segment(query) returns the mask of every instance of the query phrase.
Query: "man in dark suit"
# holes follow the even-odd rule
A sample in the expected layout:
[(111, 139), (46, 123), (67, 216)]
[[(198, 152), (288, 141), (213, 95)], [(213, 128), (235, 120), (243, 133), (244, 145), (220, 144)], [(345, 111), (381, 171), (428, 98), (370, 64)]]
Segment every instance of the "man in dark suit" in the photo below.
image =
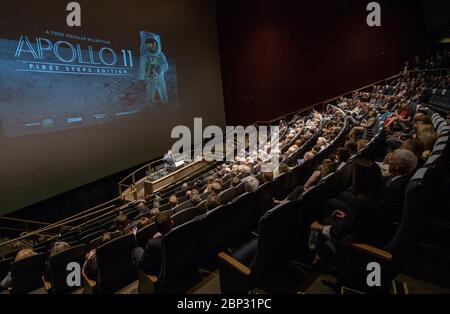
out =
[(385, 179), (386, 200), (388, 211), (391, 216), (393, 222), (400, 222), (403, 210), (405, 189), (417, 166), (417, 158), (411, 150), (401, 149), (397, 149), (388, 156), (387, 161), (389, 165), (389, 172), (390, 176)]
[(151, 239), (147, 241), (145, 248), (137, 247), (134, 252), (134, 256), (135, 262), (137, 267), (148, 275), (159, 276), (160, 272), (161, 262), (161, 240), (163, 236), (171, 231), (173, 225), (173, 221), (169, 215), (165, 213), (159, 213), (156, 217), (155, 222), (158, 233)]
[(173, 157), (173, 154), (171, 149), (169, 149), (167, 153), (163, 156), (163, 160), (164, 168), (170, 171), (171, 170), (175, 167), (175, 161)]

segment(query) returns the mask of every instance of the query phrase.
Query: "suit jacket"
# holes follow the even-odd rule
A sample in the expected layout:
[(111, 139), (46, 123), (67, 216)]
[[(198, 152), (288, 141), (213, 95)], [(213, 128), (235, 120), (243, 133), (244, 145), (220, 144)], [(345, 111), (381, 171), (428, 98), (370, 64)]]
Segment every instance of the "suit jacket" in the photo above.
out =
[(405, 190), (411, 176), (406, 174), (405, 176), (393, 177), (387, 177), (385, 182), (387, 209), (390, 215), (391, 219), (395, 222), (399, 222), (401, 219), (403, 211), (404, 199)]
[(390, 233), (389, 222), (389, 218), (386, 214), (385, 208), (382, 202), (375, 200), (368, 196), (362, 195), (357, 195), (350, 203), (345, 217), (341, 219), (333, 217), (329, 223), (323, 222), (326, 224), (331, 224), (330, 236), (334, 239), (341, 239), (349, 237), (355, 240), (361, 241), (369, 244), (381, 247), (385, 245), (392, 235)]
[(166, 153), (163, 158), (163, 163), (165, 168), (167, 168), (174, 167), (175, 165), (175, 164), (174, 160), (172, 156), (170, 156)]
[(161, 258), (161, 238), (153, 238), (147, 241), (141, 260), (139, 262), (139, 268), (147, 274), (149, 275), (160, 276)]

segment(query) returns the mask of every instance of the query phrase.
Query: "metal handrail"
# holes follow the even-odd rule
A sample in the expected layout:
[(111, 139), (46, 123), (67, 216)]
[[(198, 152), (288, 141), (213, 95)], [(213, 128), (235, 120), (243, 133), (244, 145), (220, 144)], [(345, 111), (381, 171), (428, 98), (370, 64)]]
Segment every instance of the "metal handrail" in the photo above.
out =
[[(107, 205), (122, 199), (124, 197), (129, 196), (127, 195), (123, 196), (120, 196), (94, 207), (80, 213), (78, 213), (62, 220), (37, 230), (35, 230), (17, 238), (9, 240), (0, 244), (0, 245), (4, 245), (8, 244), (34, 236), (45, 232), (50, 230), (64, 226), (68, 226), (74, 229), (86, 224), (87, 218), (95, 215), (102, 212), (115, 208), (115, 205)], [(75, 226), (69, 226), (69, 224), (85, 219), (85, 222)], [(136, 190), (133, 184), (129, 193), (130, 194), (135, 193)], [(59, 236), (57, 235), (49, 239), (57, 238)]]
[(0, 217), (0, 220), (4, 220), (20, 222), (28, 223), (33, 224), (45, 225), (49, 225), (51, 223), (37, 221), (21, 219), (9, 217), (3, 216), (4, 217)]

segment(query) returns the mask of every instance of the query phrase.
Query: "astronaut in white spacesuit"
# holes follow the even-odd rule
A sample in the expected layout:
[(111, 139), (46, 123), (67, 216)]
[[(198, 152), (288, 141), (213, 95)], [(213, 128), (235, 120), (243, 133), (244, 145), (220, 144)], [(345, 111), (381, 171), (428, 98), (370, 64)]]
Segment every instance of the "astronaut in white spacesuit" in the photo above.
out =
[(168, 98), (165, 77), (165, 72), (169, 71), (169, 66), (165, 56), (161, 48), (160, 36), (152, 33), (141, 32), (141, 51), (139, 71), (139, 80), (144, 81), (146, 85), (147, 101), (150, 104), (155, 104), (156, 91), (157, 92), (162, 103), (168, 103)]

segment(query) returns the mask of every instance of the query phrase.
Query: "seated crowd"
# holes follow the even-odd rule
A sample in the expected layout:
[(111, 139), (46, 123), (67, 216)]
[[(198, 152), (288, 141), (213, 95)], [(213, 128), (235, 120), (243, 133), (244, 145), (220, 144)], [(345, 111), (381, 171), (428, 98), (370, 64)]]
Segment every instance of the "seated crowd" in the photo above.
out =
[[(118, 235), (135, 234), (152, 224), (156, 226), (157, 233), (143, 245), (134, 248), (133, 257), (136, 268), (150, 275), (158, 276), (161, 268), (161, 239), (175, 227), (173, 216), (183, 211), (195, 209), (195, 215), (201, 215), (231, 201), (240, 195), (256, 191), (258, 187), (290, 171), (296, 166), (300, 166), (319, 155), (344, 131), (346, 136), (345, 144), (326, 156), (305, 182), (298, 186), (283, 200), (273, 199), (273, 207), (296, 199), (319, 183), (324, 178), (342, 168), (348, 160), (366, 146), (381, 122), (388, 135), (385, 155), (382, 160), (369, 160), (358, 158), (352, 162), (352, 185), (336, 198), (328, 199), (326, 208), (321, 210), (321, 218), (313, 222), (309, 228), (316, 239), (316, 260), (327, 259), (332, 261), (335, 251), (334, 240), (349, 238), (381, 246), (391, 237), (395, 227), (401, 219), (405, 189), (415, 170), (426, 162), (437, 139), (437, 135), (426, 112), (426, 106), (419, 107), (414, 115), (411, 109), (411, 102), (420, 103), (425, 89), (431, 84), (440, 84), (448, 78), (438, 78), (424, 74), (419, 74), (413, 77), (404, 76), (385, 86), (375, 86), (371, 92), (357, 92), (350, 98), (339, 99), (336, 107), (328, 106), (325, 112), (312, 111), (308, 116), (294, 115), (289, 122), (281, 119), (279, 126), (280, 143), (273, 149), (270, 142), (255, 154), (248, 154), (245, 150), (239, 152), (233, 161), (219, 164), (205, 175), (196, 177), (174, 189), (146, 196), (135, 205), (137, 214), (130, 218), (123, 209), (116, 210), (114, 221), (101, 237), (99, 245), (107, 243)], [(97, 281), (96, 248), (86, 254), (83, 271), (90, 280)], [(52, 246), (50, 257), (71, 247), (65, 241), (57, 241)], [(34, 249), (26, 248), (17, 253), (15, 260), (22, 260), (35, 254)], [(265, 166), (275, 153), (280, 155), (280, 162), (276, 170)], [(5, 289), (14, 284), (9, 273), (1, 282), (1, 287)], [(47, 270), (43, 276), (50, 281)], [(233, 193), (229, 197), (227, 191), (232, 189)], [(348, 122), (351, 128), (345, 129)]]

